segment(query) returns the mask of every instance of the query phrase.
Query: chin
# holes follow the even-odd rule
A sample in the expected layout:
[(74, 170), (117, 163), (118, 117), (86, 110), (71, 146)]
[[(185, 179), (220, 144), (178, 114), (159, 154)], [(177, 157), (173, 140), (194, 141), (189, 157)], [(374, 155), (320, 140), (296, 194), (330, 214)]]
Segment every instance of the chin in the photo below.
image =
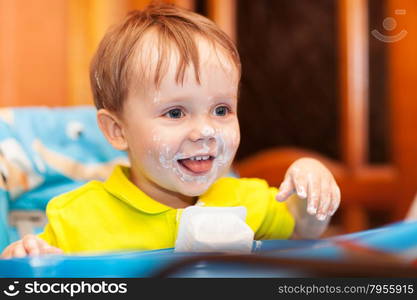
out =
[(205, 176), (197, 177), (192, 177), (188, 176), (181, 179), (177, 179), (177, 191), (182, 194), (186, 196), (193, 197), (199, 196), (203, 194), (222, 176), (221, 172), (217, 171), (212, 173)]
[(180, 193), (186, 196), (192, 197), (196, 197), (201, 195), (205, 193), (208, 190), (209, 186), (208, 187), (196, 189), (190, 188), (192, 189), (181, 189)]
[(211, 186), (214, 182), (215, 181), (212, 182), (203, 184), (195, 182), (195, 183), (189, 182), (191, 183), (187, 183), (187, 185), (182, 187), (178, 189), (180, 193), (186, 196), (192, 197), (196, 197), (201, 195), (205, 193)]

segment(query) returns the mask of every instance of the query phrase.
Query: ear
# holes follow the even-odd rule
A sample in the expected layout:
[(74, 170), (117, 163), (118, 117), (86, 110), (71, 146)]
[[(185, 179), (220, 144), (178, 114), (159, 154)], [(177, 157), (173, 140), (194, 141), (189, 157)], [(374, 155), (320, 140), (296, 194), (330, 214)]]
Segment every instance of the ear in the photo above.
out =
[(128, 146), (126, 138), (124, 134), (123, 125), (122, 123), (116, 114), (105, 109), (100, 109), (97, 113), (97, 119), (99, 127), (108, 141), (115, 149), (124, 151), (128, 149)]

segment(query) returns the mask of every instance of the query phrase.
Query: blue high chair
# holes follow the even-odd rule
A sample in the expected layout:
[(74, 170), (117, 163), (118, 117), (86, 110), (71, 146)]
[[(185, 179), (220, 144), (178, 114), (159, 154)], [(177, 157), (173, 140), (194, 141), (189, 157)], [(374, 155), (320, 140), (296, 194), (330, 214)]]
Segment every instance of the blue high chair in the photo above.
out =
[(44, 212), (47, 204), (50, 199), (62, 193), (72, 190), (93, 179), (100, 180), (106, 179), (114, 165), (120, 163), (127, 165), (128, 161), (126, 153), (114, 150), (104, 137), (98, 127), (96, 120), (96, 109), (90, 106), (51, 108), (43, 107), (7, 108), (0, 108), (0, 252), (8, 244), (20, 238), (23, 234), (41, 232), (46, 221)]

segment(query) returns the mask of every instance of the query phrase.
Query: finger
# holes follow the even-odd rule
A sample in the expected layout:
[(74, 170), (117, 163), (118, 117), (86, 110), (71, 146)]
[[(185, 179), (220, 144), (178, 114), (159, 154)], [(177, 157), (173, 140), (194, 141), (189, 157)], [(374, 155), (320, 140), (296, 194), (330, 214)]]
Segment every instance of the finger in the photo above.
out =
[(42, 253), (49, 254), (59, 254), (63, 253), (63, 250), (59, 248), (49, 245), (49, 244), (42, 240)]
[(51, 246), (47, 246), (49, 247), (44, 248), (44, 253), (47, 254), (62, 254), (64, 253), (62, 249), (55, 247)]
[(308, 182), (304, 176), (293, 176), (293, 184), (295, 187), (297, 195), (299, 198), (306, 199), (308, 195), (307, 196), (308, 188)]
[(11, 257), (26, 257), (27, 255), (26, 251), (22, 243), (18, 243), (13, 247), (11, 255), (13, 256)]
[(5, 248), (1, 256), (3, 258), (7, 259), (12, 258), (12, 251), (14, 248), (17, 242), (15, 242), (11, 244)]
[(336, 183), (334, 183), (332, 187), (332, 200), (330, 208), (329, 207), (330, 216), (334, 215), (338, 208), (340, 204), (341, 199), (341, 195), (340, 188), (338, 187)]
[(59, 254), (63, 253), (63, 250), (59, 248), (51, 246), (47, 242), (40, 238), (38, 238), (38, 243), (40, 248), (40, 252), (43, 254)]
[(316, 180), (314, 176), (310, 176), (308, 179), (308, 193), (307, 208), (307, 212), (311, 215), (315, 215), (317, 212), (318, 207), (319, 203), (319, 197), (321, 192), (321, 188), (319, 183), (317, 179)]
[(330, 212), (328, 212), (331, 201), (331, 185), (329, 181), (330, 180), (322, 180), (321, 187), (320, 199), (319, 206), (317, 212), (317, 219), (321, 221), (324, 221), (329, 213)]
[(281, 202), (285, 200), (291, 195), (295, 192), (295, 188), (292, 182), (291, 177), (292, 176), (286, 176), (284, 180), (281, 184), (279, 188), (279, 192), (276, 196), (276, 200)]
[(41, 255), (42, 254), (48, 253), (48, 248), (51, 247), (49, 244), (42, 239), (40, 238), (38, 238), (37, 241), (40, 251)]
[(40, 254), (40, 249), (37, 238), (35, 235), (29, 234), (30, 235), (25, 235), (22, 240), (23, 246), (24, 247), (27, 254), (32, 255), (36, 255)]

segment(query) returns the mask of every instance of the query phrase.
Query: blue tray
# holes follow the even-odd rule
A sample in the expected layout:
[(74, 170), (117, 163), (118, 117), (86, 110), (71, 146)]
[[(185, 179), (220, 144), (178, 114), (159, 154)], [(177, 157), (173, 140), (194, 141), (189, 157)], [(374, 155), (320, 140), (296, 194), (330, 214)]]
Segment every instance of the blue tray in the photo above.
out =
[[(97, 255), (44, 255), (24, 258), (0, 259), (0, 277), (68, 277), (72, 278), (89, 277), (151, 277), (160, 271), (187, 258), (201, 256), (201, 253), (177, 253), (171, 248), (149, 251), (120, 252)], [(281, 240), (255, 241), (252, 255), (266, 257), (316, 259), (334, 261), (345, 257), (348, 249), (344, 245), (354, 245), (359, 249), (366, 249), (394, 254), (406, 261), (412, 263), (417, 260), (417, 222), (399, 222), (375, 229), (319, 240)], [(210, 262), (202, 260), (176, 273), (175, 276), (182, 277), (304, 277), (310, 274), (286, 268), (273, 268), (242, 263)]]

